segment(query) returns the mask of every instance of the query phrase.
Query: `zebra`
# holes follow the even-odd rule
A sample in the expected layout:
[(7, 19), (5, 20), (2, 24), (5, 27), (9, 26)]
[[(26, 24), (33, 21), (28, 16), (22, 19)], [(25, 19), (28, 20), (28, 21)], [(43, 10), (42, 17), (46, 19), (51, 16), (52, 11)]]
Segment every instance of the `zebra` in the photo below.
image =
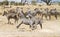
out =
[(13, 11), (12, 13), (11, 11), (9, 12), (4, 11), (3, 16), (5, 15), (6, 16), (8, 20), (8, 24), (11, 24), (10, 20), (11, 18), (15, 19), (15, 23), (18, 22), (18, 18), (15, 12)]
[(39, 23), (42, 30), (42, 25), (41, 20), (36, 19), (35, 17), (31, 16), (31, 14), (29, 15), (24, 16), (24, 13), (23, 15), (24, 17), (21, 16), (20, 18), (21, 22), (17, 27), (18, 28), (22, 25), (20, 24), (30, 25), (30, 27), (33, 31), (35, 26), (36, 28), (36, 24), (37, 26)]

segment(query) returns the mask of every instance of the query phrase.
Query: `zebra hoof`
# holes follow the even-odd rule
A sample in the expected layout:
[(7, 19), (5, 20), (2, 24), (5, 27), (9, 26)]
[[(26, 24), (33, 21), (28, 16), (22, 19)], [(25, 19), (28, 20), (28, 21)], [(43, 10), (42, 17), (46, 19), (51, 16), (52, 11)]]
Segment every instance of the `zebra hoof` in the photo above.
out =
[(19, 27), (20, 26), (17, 26), (17, 30)]

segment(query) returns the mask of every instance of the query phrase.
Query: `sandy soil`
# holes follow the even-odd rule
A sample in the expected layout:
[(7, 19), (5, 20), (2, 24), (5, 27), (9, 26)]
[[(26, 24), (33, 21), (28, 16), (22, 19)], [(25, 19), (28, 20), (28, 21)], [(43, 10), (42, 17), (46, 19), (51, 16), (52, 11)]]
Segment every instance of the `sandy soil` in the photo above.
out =
[[(0, 16), (0, 33), (1, 37), (5, 37), (3, 36), (10, 37), (59, 37), (60, 35), (60, 19), (56, 20), (57, 19), (52, 20), (54, 19), (50, 20), (44, 20), (43, 24), (43, 28), (41, 29), (39, 25), (37, 25), (37, 29), (32, 31), (29, 27), (29, 25), (22, 24), (18, 30), (16, 27), (18, 24), (17, 23), (15, 24), (7, 24), (7, 20), (5, 16)], [(12, 18), (11, 22), (14, 23), (14, 20)]]

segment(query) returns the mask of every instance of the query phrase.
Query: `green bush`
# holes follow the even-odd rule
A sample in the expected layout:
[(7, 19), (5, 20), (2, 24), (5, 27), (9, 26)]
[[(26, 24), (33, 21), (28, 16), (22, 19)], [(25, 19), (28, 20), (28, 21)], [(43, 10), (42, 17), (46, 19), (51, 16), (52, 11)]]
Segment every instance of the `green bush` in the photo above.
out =
[(0, 6), (3, 5), (2, 1), (1, 3), (0, 1)]
[(32, 5), (36, 5), (36, 1), (32, 1)]
[(15, 3), (15, 1), (12, 1), (11, 0), (10, 5), (14, 5)]
[(60, 6), (60, 2), (58, 2), (59, 7)]
[(5, 5), (9, 5), (9, 2), (6, 0), (2, 2), (4, 6)]

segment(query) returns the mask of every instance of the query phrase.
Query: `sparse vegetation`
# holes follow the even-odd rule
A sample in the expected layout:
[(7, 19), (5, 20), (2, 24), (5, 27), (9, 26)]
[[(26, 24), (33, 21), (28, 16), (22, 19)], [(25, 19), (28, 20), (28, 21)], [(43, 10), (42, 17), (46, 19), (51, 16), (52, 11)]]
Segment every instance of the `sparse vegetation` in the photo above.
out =
[(12, 1), (11, 0), (10, 5), (14, 5), (15, 3), (15, 1)]
[(60, 6), (60, 2), (58, 2), (59, 7)]
[(2, 1), (1, 3), (0, 1), (0, 5), (3, 5)]
[(49, 2), (52, 0), (40, 0), (46, 3), (48, 5), (52, 4)]
[(36, 5), (36, 1), (32, 1), (32, 4), (35, 5)]
[(9, 4), (8, 0), (6, 0), (2, 2), (4, 6), (5, 5), (9, 5)]
[(5, 0), (5, 1), (0, 2), (0, 5), (9, 5), (9, 2), (11, 6), (12, 5), (16, 5), (14, 6), (20, 5), (24, 5), (20, 2), (16, 2), (14, 1), (8, 2), (10, 1)]

